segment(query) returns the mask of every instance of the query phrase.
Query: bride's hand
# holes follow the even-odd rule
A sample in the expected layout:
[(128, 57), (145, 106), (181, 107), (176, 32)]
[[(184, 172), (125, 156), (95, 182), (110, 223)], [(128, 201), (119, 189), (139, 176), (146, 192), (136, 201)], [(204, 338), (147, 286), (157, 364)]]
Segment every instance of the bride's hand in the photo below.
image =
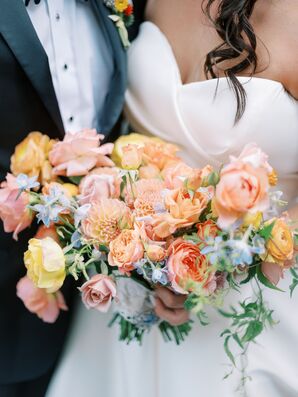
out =
[(187, 297), (183, 295), (176, 295), (175, 293), (164, 287), (157, 287), (155, 294), (156, 302), (155, 309), (156, 315), (162, 319), (165, 320), (174, 326), (181, 325), (189, 320), (189, 312), (184, 309), (184, 303)]

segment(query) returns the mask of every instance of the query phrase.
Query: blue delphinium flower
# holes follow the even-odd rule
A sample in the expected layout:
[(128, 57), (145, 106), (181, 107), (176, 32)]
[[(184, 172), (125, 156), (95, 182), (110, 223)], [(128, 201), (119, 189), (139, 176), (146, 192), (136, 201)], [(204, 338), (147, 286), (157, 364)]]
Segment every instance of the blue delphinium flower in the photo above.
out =
[(24, 174), (19, 174), (16, 179), (16, 182), (21, 192), (24, 192), (22, 191), (33, 189), (40, 186), (40, 184), (37, 180), (37, 176), (29, 177), (28, 175)]
[(81, 235), (79, 231), (77, 230), (72, 234), (71, 238), (71, 242), (74, 248), (80, 248), (82, 244), (81, 243)]
[(85, 219), (86, 218), (91, 207), (91, 204), (85, 204), (78, 208), (74, 211), (74, 221), (75, 227), (78, 227), (81, 221)]
[(158, 283), (162, 284), (163, 285), (167, 285), (169, 281), (168, 278), (167, 270), (165, 268), (161, 269), (162, 268), (157, 268), (153, 270), (152, 275), (152, 282), (157, 284)]

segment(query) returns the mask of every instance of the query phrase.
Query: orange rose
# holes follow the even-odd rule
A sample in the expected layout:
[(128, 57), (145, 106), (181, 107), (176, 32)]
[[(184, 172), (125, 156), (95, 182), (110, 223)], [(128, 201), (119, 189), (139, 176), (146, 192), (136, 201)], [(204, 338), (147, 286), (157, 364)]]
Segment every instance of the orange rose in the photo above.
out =
[(215, 222), (211, 220), (209, 220), (202, 223), (200, 223), (196, 225), (198, 232), (197, 230), (197, 234), (200, 240), (202, 241), (206, 241), (207, 238), (212, 237), (210, 238), (215, 238), (218, 234), (219, 230), (220, 230)]
[(268, 222), (275, 222), (271, 234), (271, 236), (266, 245), (268, 257), (266, 257), (266, 262), (274, 262), (278, 264), (283, 267), (285, 262), (289, 261), (293, 258), (294, 250), (294, 244), (292, 232), (284, 220), (280, 219), (274, 219)]
[(123, 230), (115, 240), (111, 241), (109, 246), (110, 250), (108, 257), (109, 264), (112, 266), (117, 266), (120, 271), (126, 273), (132, 271), (134, 268), (134, 262), (136, 262), (142, 258), (144, 253), (143, 245), (140, 239), (139, 233), (134, 230)]
[(174, 290), (179, 293), (185, 294), (189, 293), (188, 284), (192, 282), (198, 283), (202, 283), (204, 288), (209, 293), (215, 292), (216, 286), (216, 281), (214, 273), (210, 269), (209, 263), (206, 257), (202, 255), (198, 246), (197, 246), (180, 238), (173, 242), (169, 248), (169, 256), (167, 264), (169, 276), (169, 279)]
[(258, 168), (255, 168), (248, 163), (236, 162), (238, 163), (232, 163), (223, 169), (220, 176), (220, 180), (216, 188), (214, 204), (215, 211), (218, 215), (218, 223), (221, 228), (227, 228), (233, 224), (238, 219), (242, 217), (249, 212), (265, 211), (269, 205), (268, 191), (269, 187), (268, 177), (266, 169), (262, 167)]
[(208, 202), (208, 197), (204, 194), (197, 192), (192, 198), (188, 192), (183, 189), (177, 189), (170, 192), (165, 198), (165, 208), (167, 212), (153, 216), (152, 226), (155, 234), (161, 238), (165, 238), (174, 233), (177, 229), (191, 226), (199, 220), (199, 216), (206, 207)]

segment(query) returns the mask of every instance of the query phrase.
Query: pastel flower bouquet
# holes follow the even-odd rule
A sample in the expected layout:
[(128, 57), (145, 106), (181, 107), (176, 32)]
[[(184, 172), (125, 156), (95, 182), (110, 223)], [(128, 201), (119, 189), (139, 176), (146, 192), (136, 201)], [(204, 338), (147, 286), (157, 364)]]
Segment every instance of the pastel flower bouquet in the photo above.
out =
[[(13, 232), (14, 239), (35, 220), (41, 224), (35, 237), (30, 240), (23, 259), (28, 273), (17, 285), (17, 293), (28, 309), (47, 322), (55, 322), (61, 310), (68, 310), (61, 291), (66, 277), (72, 277), (78, 282), (83, 301), (87, 308), (107, 312), (112, 305), (114, 313), (112, 324), (118, 323), (120, 327), (120, 339), (129, 342), (134, 340), (141, 341), (145, 332), (157, 325), (166, 340), (183, 341), (192, 328), (192, 320), (180, 326), (173, 326), (157, 317), (154, 308), (154, 290), (159, 284), (186, 296), (185, 308), (193, 313), (204, 326), (209, 322), (204, 308), (211, 306), (218, 308), (219, 315), (231, 318), (231, 328), (223, 330), (225, 351), (234, 364), (235, 360), (229, 346), (232, 341), (245, 351), (247, 344), (255, 339), (265, 327), (273, 325), (272, 310), (268, 308), (262, 294), (262, 287), (278, 290), (278, 281), (288, 269), (293, 275), (292, 293), (298, 282), (298, 274), (295, 268), (295, 247), (297, 243), (297, 232), (293, 231), (286, 212), (281, 217), (279, 207), (285, 204), (281, 199), (281, 192), (271, 191), (278, 180), (264, 153), (254, 144), (247, 144), (238, 158), (234, 157), (218, 171), (207, 165), (202, 169), (195, 169), (184, 163), (178, 156), (178, 147), (159, 139), (136, 134), (120, 137), (115, 144), (100, 144), (103, 137), (94, 130), (86, 130), (73, 134), (68, 132), (62, 141), (54, 141), (38, 132), (31, 133), (16, 148), (11, 160), (11, 172), (0, 186), (0, 215), (6, 232)], [(240, 291), (247, 282), (254, 285), (251, 295), (226, 311), (222, 309), (225, 298), (232, 289)]]

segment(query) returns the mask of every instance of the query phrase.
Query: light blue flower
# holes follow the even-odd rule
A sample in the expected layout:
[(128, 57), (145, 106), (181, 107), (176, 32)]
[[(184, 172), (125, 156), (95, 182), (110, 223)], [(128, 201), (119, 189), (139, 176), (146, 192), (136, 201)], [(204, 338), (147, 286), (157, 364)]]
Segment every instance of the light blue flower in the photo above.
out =
[(22, 191), (33, 189), (40, 186), (40, 184), (37, 180), (37, 176), (29, 177), (28, 175), (24, 174), (19, 174), (16, 179), (16, 182), (21, 192), (24, 192)]
[(159, 283), (163, 285), (167, 285), (169, 281), (168, 278), (167, 271), (168, 270), (164, 269), (157, 268), (153, 270), (152, 275), (152, 282), (155, 283)]
[(80, 248), (82, 244), (81, 243), (81, 235), (79, 231), (77, 230), (72, 234), (71, 238), (71, 242), (74, 248)]
[(85, 219), (86, 218), (91, 207), (91, 204), (86, 204), (82, 206), (77, 208), (74, 213), (74, 219), (75, 227), (78, 227), (81, 221)]
[(64, 209), (63, 207), (59, 206), (55, 206), (39, 204), (34, 205), (29, 207), (29, 208), (38, 213), (36, 214), (38, 223), (42, 221), (45, 225), (45, 226), (49, 227), (51, 222), (57, 222), (59, 219), (59, 215)]

